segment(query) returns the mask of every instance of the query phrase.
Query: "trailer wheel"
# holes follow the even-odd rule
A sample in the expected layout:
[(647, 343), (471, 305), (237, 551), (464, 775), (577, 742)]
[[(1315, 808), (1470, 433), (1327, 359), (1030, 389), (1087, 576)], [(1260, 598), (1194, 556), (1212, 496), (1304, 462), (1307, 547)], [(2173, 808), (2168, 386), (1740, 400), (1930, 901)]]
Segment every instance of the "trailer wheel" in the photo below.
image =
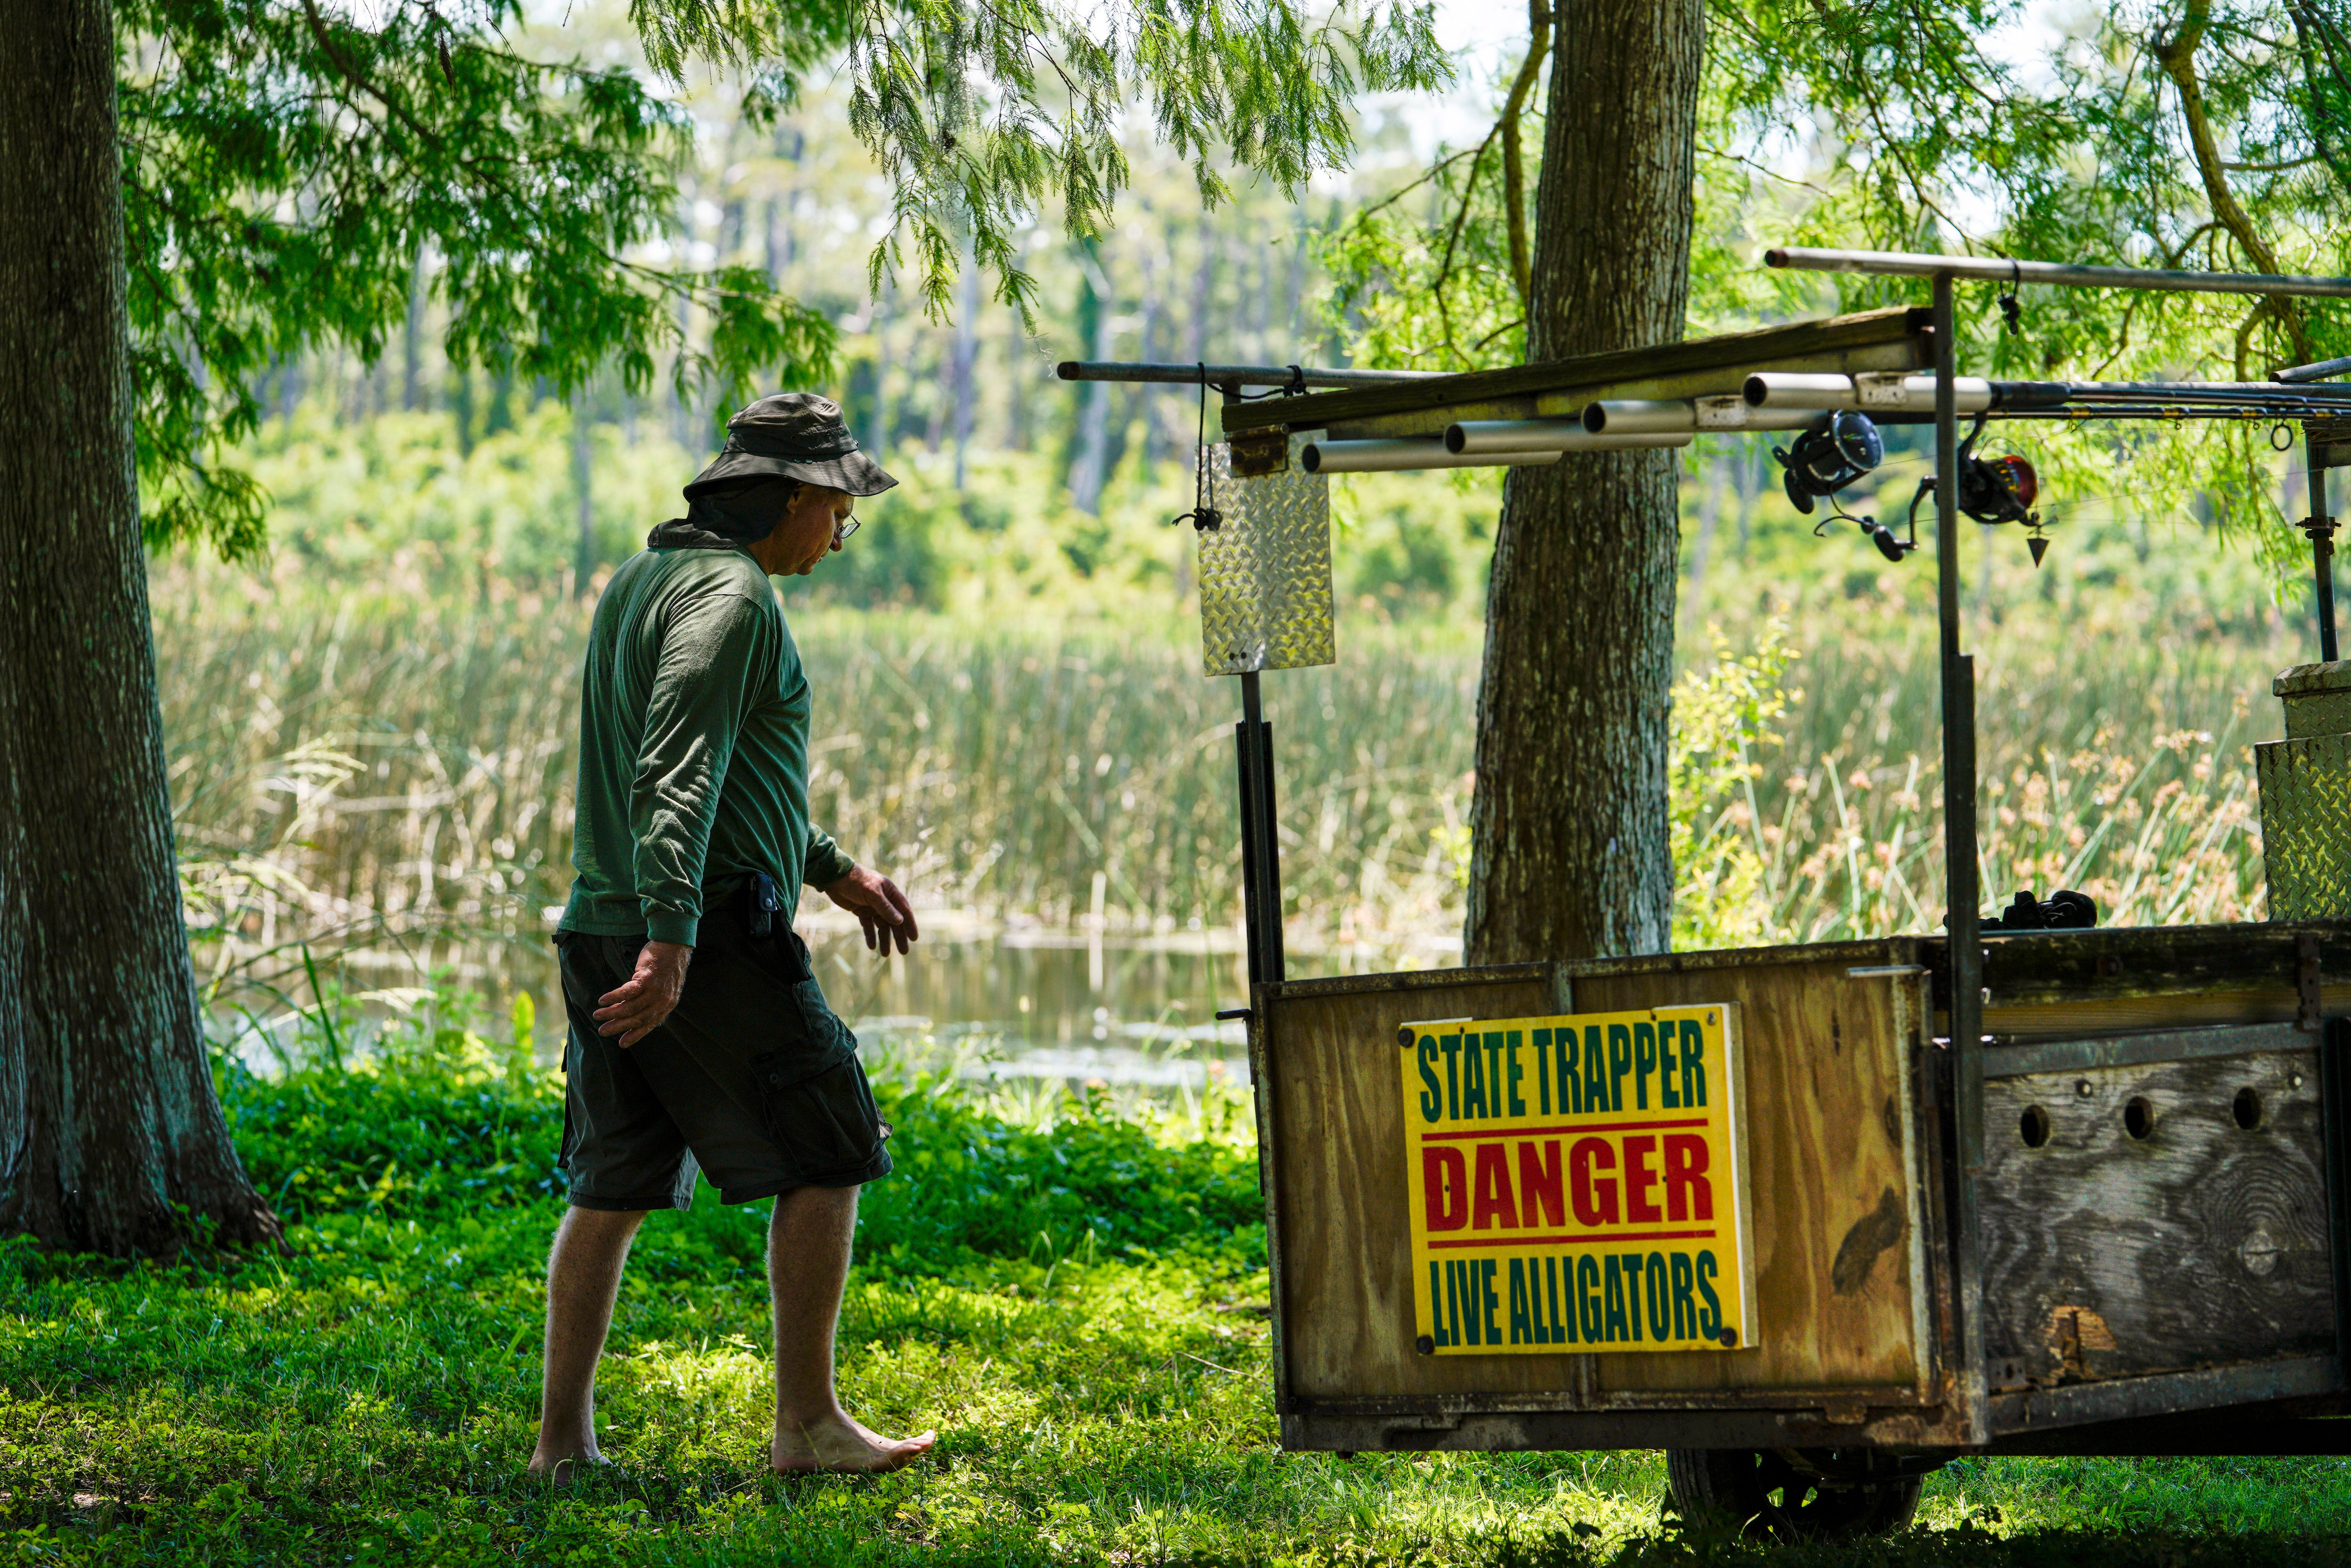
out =
[(1783, 1540), (1851, 1537), (1887, 1532), (1907, 1527), (1915, 1517), (1925, 1473), (1937, 1465), (1874, 1451), (1676, 1449), (1667, 1451), (1668, 1488), (1679, 1514), (1687, 1524)]

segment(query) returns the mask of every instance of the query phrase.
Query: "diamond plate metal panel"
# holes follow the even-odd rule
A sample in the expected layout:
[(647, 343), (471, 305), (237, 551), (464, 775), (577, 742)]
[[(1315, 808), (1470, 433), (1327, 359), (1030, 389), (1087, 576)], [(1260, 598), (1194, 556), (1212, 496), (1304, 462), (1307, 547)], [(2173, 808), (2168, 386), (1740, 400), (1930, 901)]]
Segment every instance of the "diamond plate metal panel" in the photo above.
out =
[(2351, 918), (2351, 734), (2330, 734), (2258, 744), (2255, 748), (2271, 919)]
[(2273, 692), (2283, 700), (2286, 736), (2289, 739), (2351, 732), (2351, 661), (2301, 664), (2282, 672), (2273, 683)]
[(1327, 479), (1303, 471), (1298, 456), (1308, 436), (1291, 436), (1289, 467), (1283, 473), (1240, 479), (1231, 476), (1229, 447), (1221, 443), (1209, 449), (1214, 501), (1224, 514), (1221, 528), (1197, 533), (1204, 672), (1213, 675), (1334, 664), (1335, 634)]
[(2287, 696), (2283, 702), (2286, 736), (2290, 739), (2351, 733), (2351, 691), (2331, 691)]

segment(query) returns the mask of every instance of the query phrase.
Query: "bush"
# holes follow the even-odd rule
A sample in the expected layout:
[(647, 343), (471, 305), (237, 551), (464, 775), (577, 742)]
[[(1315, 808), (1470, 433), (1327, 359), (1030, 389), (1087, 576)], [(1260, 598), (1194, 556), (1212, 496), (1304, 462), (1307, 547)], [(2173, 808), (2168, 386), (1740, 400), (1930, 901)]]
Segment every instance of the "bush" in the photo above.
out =
[[(1024, 1124), (991, 1109), (970, 1085), (948, 1074), (877, 1080), (876, 1101), (891, 1126), (894, 1174), (866, 1190), (859, 1249), (868, 1267), (931, 1272), (976, 1257), (1057, 1259), (1132, 1250), (1236, 1250), (1250, 1268), (1263, 1262), (1262, 1203), (1236, 1095), (1213, 1095), (1200, 1122), (1119, 1113), (1101, 1093), (1070, 1097)], [(487, 1208), (542, 1204), (564, 1195), (566, 1179), (556, 1163), (563, 1130), (563, 1084), (559, 1074), (517, 1066), (508, 1050), (466, 1029), (463, 1007), (444, 1007), (413, 1024), (384, 1030), (370, 1056), (348, 1068), (308, 1062), (271, 1079), (225, 1066), (221, 1087), (233, 1134), (252, 1179), (288, 1223), (359, 1210), (428, 1222)], [(726, 1255), (758, 1257), (768, 1208), (750, 1205), (705, 1217), (709, 1244)]]

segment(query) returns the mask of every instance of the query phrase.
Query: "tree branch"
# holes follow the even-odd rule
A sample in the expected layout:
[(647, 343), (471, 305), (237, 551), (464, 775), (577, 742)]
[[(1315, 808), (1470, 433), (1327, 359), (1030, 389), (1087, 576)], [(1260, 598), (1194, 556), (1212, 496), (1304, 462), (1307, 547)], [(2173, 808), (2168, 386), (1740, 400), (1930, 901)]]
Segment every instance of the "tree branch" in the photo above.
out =
[(1529, 0), (1530, 45), (1501, 115), (1504, 185), (1510, 263), (1522, 313), (1531, 312), (1531, 261), (1525, 215), (1525, 190), (1520, 125), (1524, 105), (1540, 75), (1549, 47), (1552, 18), (1545, 0)]
[(2323, 162), (2323, 158), (2314, 155), (2287, 161), (2263, 162), (2223, 162), (2220, 167), (2230, 172), (2283, 172)]
[[(2157, 59), (2179, 91), (2181, 112), (2214, 218), (2229, 231), (2260, 271), (2275, 274), (2281, 270), (2274, 251), (2231, 193), (2207, 111), (2194, 57), (2210, 21), (2210, 0), (2189, 0), (2181, 27), (2156, 49)], [(2309, 342), (2301, 308), (2281, 296), (2264, 302), (2268, 312), (2286, 328), (2298, 359), (2310, 359)], [(2240, 371), (2243, 367), (2244, 339), (2251, 327), (2251, 319), (2240, 333)]]
[(2267, 302), (2263, 301), (2255, 305), (2240, 324), (2234, 335), (2234, 355), (2233, 361), (2235, 379), (2243, 382), (2250, 380), (2249, 369), (2252, 334), (2265, 312)]
[(1485, 143), (1481, 142), (1477, 148), (1465, 149), (1438, 161), (1404, 186), (1358, 211), (1348, 222), (1349, 227), (1362, 227), (1369, 218), (1400, 200), (1423, 185), (1429, 183), (1463, 158), (1482, 152)]
[[(2306, 3), (2289, 5), (2304, 68), (2305, 90), (2309, 96), (2308, 117), (2313, 143), (2339, 183), (2351, 190), (2351, 171), (2327, 136), (2329, 119), (2325, 99), (2337, 93), (2351, 99), (2351, 75), (2346, 73), (2335, 47), (2327, 24)], [(2333, 78), (2331, 92), (2322, 85), (2320, 55), (2324, 54), (2326, 74)]]
[(1499, 121), (1478, 148), (1466, 180), (1459, 206), (1449, 228), (1438, 268), (1432, 284), (1432, 296), (1437, 307), (1447, 348), (1459, 358), (1460, 350), (1455, 341), (1445, 289), (1451, 274), (1455, 251), (1471, 205), (1484, 155), (1500, 131)]

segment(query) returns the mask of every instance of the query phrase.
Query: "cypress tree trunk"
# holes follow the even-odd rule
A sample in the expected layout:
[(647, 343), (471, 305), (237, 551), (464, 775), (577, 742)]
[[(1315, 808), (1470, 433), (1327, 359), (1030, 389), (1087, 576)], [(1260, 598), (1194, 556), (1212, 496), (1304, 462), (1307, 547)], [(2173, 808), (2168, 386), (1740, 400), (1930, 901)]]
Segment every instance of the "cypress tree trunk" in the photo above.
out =
[(108, 0), (0, 0), (0, 1234), (26, 1232), (57, 1246), (115, 1255), (172, 1253), (205, 1228), (229, 1243), (275, 1239), (277, 1223), (247, 1182), (227, 1134), (210, 1077), (179, 899), (135, 482), (113, 30)]
[[(1495, 547), (1480, 702), (1466, 950), (1473, 964), (1657, 951), (1668, 946), (1672, 895), (1667, 777), (1677, 533), (1676, 453), (1573, 454), (1555, 467), (1511, 470)], [(1684, 331), (1692, 219), (1695, 123), (1703, 54), (1703, 0), (1554, 0), (1557, 31), (1535, 222), (1529, 357), (1539, 361), (1679, 340)]]

